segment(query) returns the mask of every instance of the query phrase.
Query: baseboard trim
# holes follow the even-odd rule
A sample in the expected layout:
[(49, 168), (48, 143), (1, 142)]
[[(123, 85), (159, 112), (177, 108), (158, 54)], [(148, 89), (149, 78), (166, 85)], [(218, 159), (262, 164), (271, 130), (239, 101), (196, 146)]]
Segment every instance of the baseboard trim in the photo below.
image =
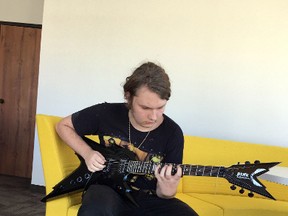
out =
[(20, 27), (24, 27), (35, 28), (42, 29), (42, 25), (40, 24), (36, 24), (22, 23), (16, 22), (4, 21), (0, 21), (1, 26), (2, 25), (15, 26)]
[(46, 193), (46, 189), (45, 186), (41, 186), (32, 184), (30, 185), (30, 189), (32, 192), (41, 193), (45, 194)]

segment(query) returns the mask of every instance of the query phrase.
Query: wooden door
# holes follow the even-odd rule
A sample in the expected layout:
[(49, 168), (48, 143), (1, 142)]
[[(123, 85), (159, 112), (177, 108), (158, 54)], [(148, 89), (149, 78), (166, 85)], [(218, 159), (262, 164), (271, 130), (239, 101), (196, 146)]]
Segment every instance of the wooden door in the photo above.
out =
[(32, 27), (22, 26), (11, 26), (1, 24), (0, 27), (0, 174), (31, 178), (32, 172), (32, 168), (34, 141), (35, 125), (36, 104), (38, 81), (38, 76), (40, 49), (41, 29)]

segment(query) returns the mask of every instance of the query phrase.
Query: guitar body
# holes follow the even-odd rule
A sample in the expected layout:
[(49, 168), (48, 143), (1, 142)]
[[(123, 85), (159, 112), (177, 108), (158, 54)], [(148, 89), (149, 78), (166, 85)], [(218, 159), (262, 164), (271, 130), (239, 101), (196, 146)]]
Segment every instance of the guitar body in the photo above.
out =
[(41, 201), (45, 202), (50, 199), (64, 195), (68, 193), (73, 193), (82, 190), (86, 191), (90, 185), (95, 184), (102, 184), (107, 185), (111, 187), (121, 194), (126, 196), (128, 198), (134, 203), (134, 201), (130, 194), (131, 189), (128, 183), (132, 177), (130, 174), (125, 172), (125, 170), (121, 170), (121, 164), (125, 163), (125, 161), (136, 160), (135, 154), (127, 149), (121, 147), (117, 145), (113, 145), (109, 147), (99, 144), (85, 137), (84, 136), (84, 141), (94, 150), (100, 152), (106, 159), (110, 159), (109, 163), (106, 166), (102, 171), (93, 173), (89, 171), (83, 158), (76, 153), (80, 161), (80, 166), (76, 169), (69, 175), (53, 187), (53, 191), (43, 198)]

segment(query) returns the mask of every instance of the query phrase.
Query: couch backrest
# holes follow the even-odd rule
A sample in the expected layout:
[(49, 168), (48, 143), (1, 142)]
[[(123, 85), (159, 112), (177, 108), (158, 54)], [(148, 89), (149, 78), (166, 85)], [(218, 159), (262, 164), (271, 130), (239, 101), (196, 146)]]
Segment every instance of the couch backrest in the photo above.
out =
[[(263, 162), (277, 162), (275, 161), (283, 162), (279, 165), (288, 167), (288, 148), (241, 142), (223, 140), (190, 136), (185, 136), (184, 159), (184, 163), (197, 165), (214, 166), (223, 166), (227, 167), (239, 163), (237, 162), (243, 163), (248, 160), (252, 163), (256, 160)], [(230, 184), (226, 179), (213, 177), (185, 176), (182, 181), (182, 188), (183, 192), (190, 192), (205, 193), (220, 194), (241, 195), (236, 191), (232, 191), (230, 188)], [(285, 186), (269, 182), (259, 179), (266, 186), (268, 191), (278, 200), (288, 200), (288, 186)], [(243, 195), (247, 197), (247, 192)]]

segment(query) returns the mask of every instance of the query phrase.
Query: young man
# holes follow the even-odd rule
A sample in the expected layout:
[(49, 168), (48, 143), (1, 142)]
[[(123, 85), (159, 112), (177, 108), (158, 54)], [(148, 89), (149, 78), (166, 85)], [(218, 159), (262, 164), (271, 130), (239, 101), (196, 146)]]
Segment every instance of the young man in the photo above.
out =
[[(164, 110), (171, 93), (169, 77), (161, 67), (153, 63), (149, 62), (142, 65), (135, 70), (131, 76), (127, 77), (124, 86), (124, 96), (127, 103), (104, 103), (95, 105), (82, 110), (62, 119), (58, 124), (56, 129), (60, 137), (77, 153), (84, 159), (88, 169), (92, 172), (98, 172), (104, 169), (106, 160), (105, 156), (89, 147), (82, 138), (86, 135), (98, 135), (100, 139), (100, 144), (108, 146), (115, 144), (134, 152), (137, 159), (141, 161), (146, 161), (181, 164), (182, 162), (184, 140), (182, 130), (174, 121), (164, 114)], [(109, 186), (101, 184), (95, 184), (91, 185), (83, 196), (82, 205), (78, 213), (79, 216), (96, 216), (100, 215), (111, 216), (143, 215), (148, 216), (169, 215), (173, 216), (178, 215), (186, 216), (197, 215), (188, 205), (174, 197), (183, 171), (179, 165), (176, 172), (172, 174), (172, 165), (166, 165), (163, 167), (157, 166), (153, 175), (142, 175), (134, 176), (131, 186), (133, 190), (131, 193), (134, 199), (139, 206), (135, 205), (128, 199)]]

